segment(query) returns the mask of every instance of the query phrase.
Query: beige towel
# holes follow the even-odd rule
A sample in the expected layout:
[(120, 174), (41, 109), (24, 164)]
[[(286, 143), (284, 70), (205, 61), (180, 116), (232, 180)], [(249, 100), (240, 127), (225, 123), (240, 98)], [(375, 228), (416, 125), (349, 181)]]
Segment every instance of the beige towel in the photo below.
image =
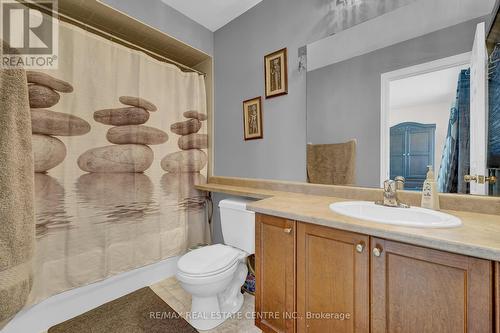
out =
[(345, 143), (335, 144), (319, 144), (315, 145), (307, 144), (307, 174), (309, 183), (343, 185), (355, 185), (356, 140), (353, 140)]
[(31, 124), (26, 75), (23, 69), (0, 69), (0, 329), (24, 306), (32, 285), (33, 278), (31, 264), (34, 251), (35, 228), (34, 215), (34, 172), (31, 141)]

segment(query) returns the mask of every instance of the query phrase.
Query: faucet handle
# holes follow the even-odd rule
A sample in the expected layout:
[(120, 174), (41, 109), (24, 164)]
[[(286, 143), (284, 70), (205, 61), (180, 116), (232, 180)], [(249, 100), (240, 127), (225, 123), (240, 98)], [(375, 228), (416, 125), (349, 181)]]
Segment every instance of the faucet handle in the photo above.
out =
[(396, 176), (394, 180), (395, 180), (396, 184), (397, 191), (398, 190), (404, 190), (406, 180), (405, 177), (401, 176)]
[(401, 176), (396, 176), (394, 180), (397, 182), (399, 181), (404, 182), (406, 181), (405, 177)]

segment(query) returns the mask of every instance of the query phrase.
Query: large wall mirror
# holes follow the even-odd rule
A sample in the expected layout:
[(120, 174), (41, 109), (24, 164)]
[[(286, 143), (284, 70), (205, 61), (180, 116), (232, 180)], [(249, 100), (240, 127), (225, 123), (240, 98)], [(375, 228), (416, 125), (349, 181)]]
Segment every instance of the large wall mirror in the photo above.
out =
[[(380, 15), (357, 23), (335, 34), (307, 46), (307, 173), (309, 182), (314, 183), (377, 187), (385, 180), (401, 176), (405, 178), (405, 190), (421, 191), (428, 169), (434, 170), (440, 192), (499, 196), (500, 175), (500, 46), (499, 41), (500, 19), (496, 20), (499, 2), (495, 0), (438, 0), (413, 0)], [(375, 3), (369, 0), (333, 1), (345, 14), (362, 15), (359, 9)], [(349, 20), (349, 15), (340, 15), (336, 20)], [(343, 21), (337, 25), (345, 26)]]

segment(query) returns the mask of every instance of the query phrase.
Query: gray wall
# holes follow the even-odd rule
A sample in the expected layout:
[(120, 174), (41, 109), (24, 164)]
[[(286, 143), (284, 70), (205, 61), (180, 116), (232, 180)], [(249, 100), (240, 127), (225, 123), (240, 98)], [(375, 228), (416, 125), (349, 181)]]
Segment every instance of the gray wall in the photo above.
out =
[[(298, 48), (312, 42), (328, 36), (335, 27), (331, 27), (329, 1), (323, 0), (264, 0), (250, 10), (215, 32), (214, 40), (215, 58), (215, 109), (214, 130), (215, 153), (214, 174), (220, 176), (229, 176), (306, 181), (305, 165), (306, 123), (306, 72), (298, 73)], [(288, 95), (265, 100), (264, 95), (264, 80), (263, 59), (265, 55), (284, 47), (288, 47), (289, 91)], [(242, 101), (257, 96), (263, 96), (263, 120), (264, 136), (263, 140), (243, 141)], [(218, 207), (219, 201), (230, 196), (214, 194), (213, 238), (214, 242), (223, 242)]]
[[(331, 124), (352, 125), (350, 133), (357, 133), (363, 157), (357, 165), (362, 171), (358, 180), (367, 185), (378, 185), (379, 169), (379, 153), (380, 73), (455, 54), (470, 51), (472, 45), (473, 23), (459, 25), (453, 29), (448, 29), (344, 62), (326, 70), (310, 74), (317, 87), (317, 94), (324, 98), (335, 91), (334, 98), (346, 97), (337, 101), (347, 113), (337, 116), (324, 127), (320, 137), (313, 137), (315, 129), (307, 138), (306, 111), (306, 74), (298, 71), (298, 48), (309, 43), (328, 36), (332, 29), (329, 19), (330, 14), (327, 0), (265, 0), (214, 33), (215, 60), (215, 131), (214, 135), (215, 149), (214, 175), (304, 181), (306, 177), (305, 164), (305, 149), (307, 141), (338, 140), (336, 136), (328, 137), (327, 133), (332, 134)], [(263, 117), (264, 139), (244, 142), (243, 135), (242, 100), (264, 95), (263, 56), (282, 47), (287, 47), (289, 55), (289, 95), (267, 100), (263, 98)], [(214, 194), (214, 242), (222, 242), (217, 202), (229, 196)], [(333, 112), (332, 101), (328, 99), (315, 105), (328, 117), (332, 119)], [(320, 129), (320, 116), (312, 119), (311, 127)], [(338, 138), (349, 137), (349, 133), (346, 129)], [(339, 76), (349, 81), (336, 80)], [(328, 106), (319, 108), (322, 103)]]
[(322, 143), (338, 143), (357, 138), (357, 185), (378, 187), (380, 182), (380, 132), (381, 74), (387, 72), (414, 65), (462, 53), (471, 51), (473, 42), (476, 24), (483, 20), (475, 20), (456, 25), (421, 37), (410, 40), (313, 71), (307, 73), (307, 141), (315, 144)]
[(176, 38), (185, 43), (210, 55), (214, 55), (214, 34), (208, 29), (201, 25), (159, 0), (102, 0), (102, 2), (139, 20), (171, 36)]
[[(298, 48), (326, 36), (331, 28), (326, 20), (328, 16), (328, 7), (325, 0), (264, 0), (250, 10), (215, 32), (214, 44), (215, 48), (215, 156), (214, 175), (293, 180), (302, 181), (306, 179), (305, 165), (306, 121), (306, 76), (304, 72), (298, 73)], [(258, 96), (264, 96), (264, 78), (263, 59), (264, 55), (287, 46), (289, 55), (289, 94), (263, 101), (263, 124), (264, 138), (261, 140), (243, 141), (242, 101)]]

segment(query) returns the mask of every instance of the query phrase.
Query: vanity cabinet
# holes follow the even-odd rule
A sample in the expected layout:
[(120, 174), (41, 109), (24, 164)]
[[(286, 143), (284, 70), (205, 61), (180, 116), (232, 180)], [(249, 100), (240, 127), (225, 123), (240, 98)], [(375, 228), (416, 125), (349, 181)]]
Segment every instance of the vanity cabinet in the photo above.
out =
[(376, 238), (371, 238), (372, 253), (371, 268), (371, 320), (373, 333), (398, 332), (448, 332), (452, 333), (459, 332), (492, 332), (492, 265), (490, 261)]
[[(349, 332), (365, 333), (369, 332), (369, 236), (304, 223), (297, 224), (297, 332)], [(328, 320), (325, 316), (336, 316), (336, 320)]]
[(295, 282), (296, 274), (296, 222), (275, 217), (257, 214), (256, 218), (255, 271), (257, 281), (255, 308), (256, 314), (255, 323), (263, 332), (295, 332), (296, 322), (292, 314), (296, 311), (295, 300), (296, 286)]
[(258, 214), (256, 214), (256, 325), (265, 332), (270, 332), (395, 333), (399, 332), (412, 333), (455, 333), (459, 332), (478, 333), (500, 332), (500, 265), (486, 260), (415, 246), (321, 226)]
[(500, 263), (496, 261), (495, 265), (494, 274), (494, 323), (495, 327), (494, 332), (496, 333), (500, 333)]

